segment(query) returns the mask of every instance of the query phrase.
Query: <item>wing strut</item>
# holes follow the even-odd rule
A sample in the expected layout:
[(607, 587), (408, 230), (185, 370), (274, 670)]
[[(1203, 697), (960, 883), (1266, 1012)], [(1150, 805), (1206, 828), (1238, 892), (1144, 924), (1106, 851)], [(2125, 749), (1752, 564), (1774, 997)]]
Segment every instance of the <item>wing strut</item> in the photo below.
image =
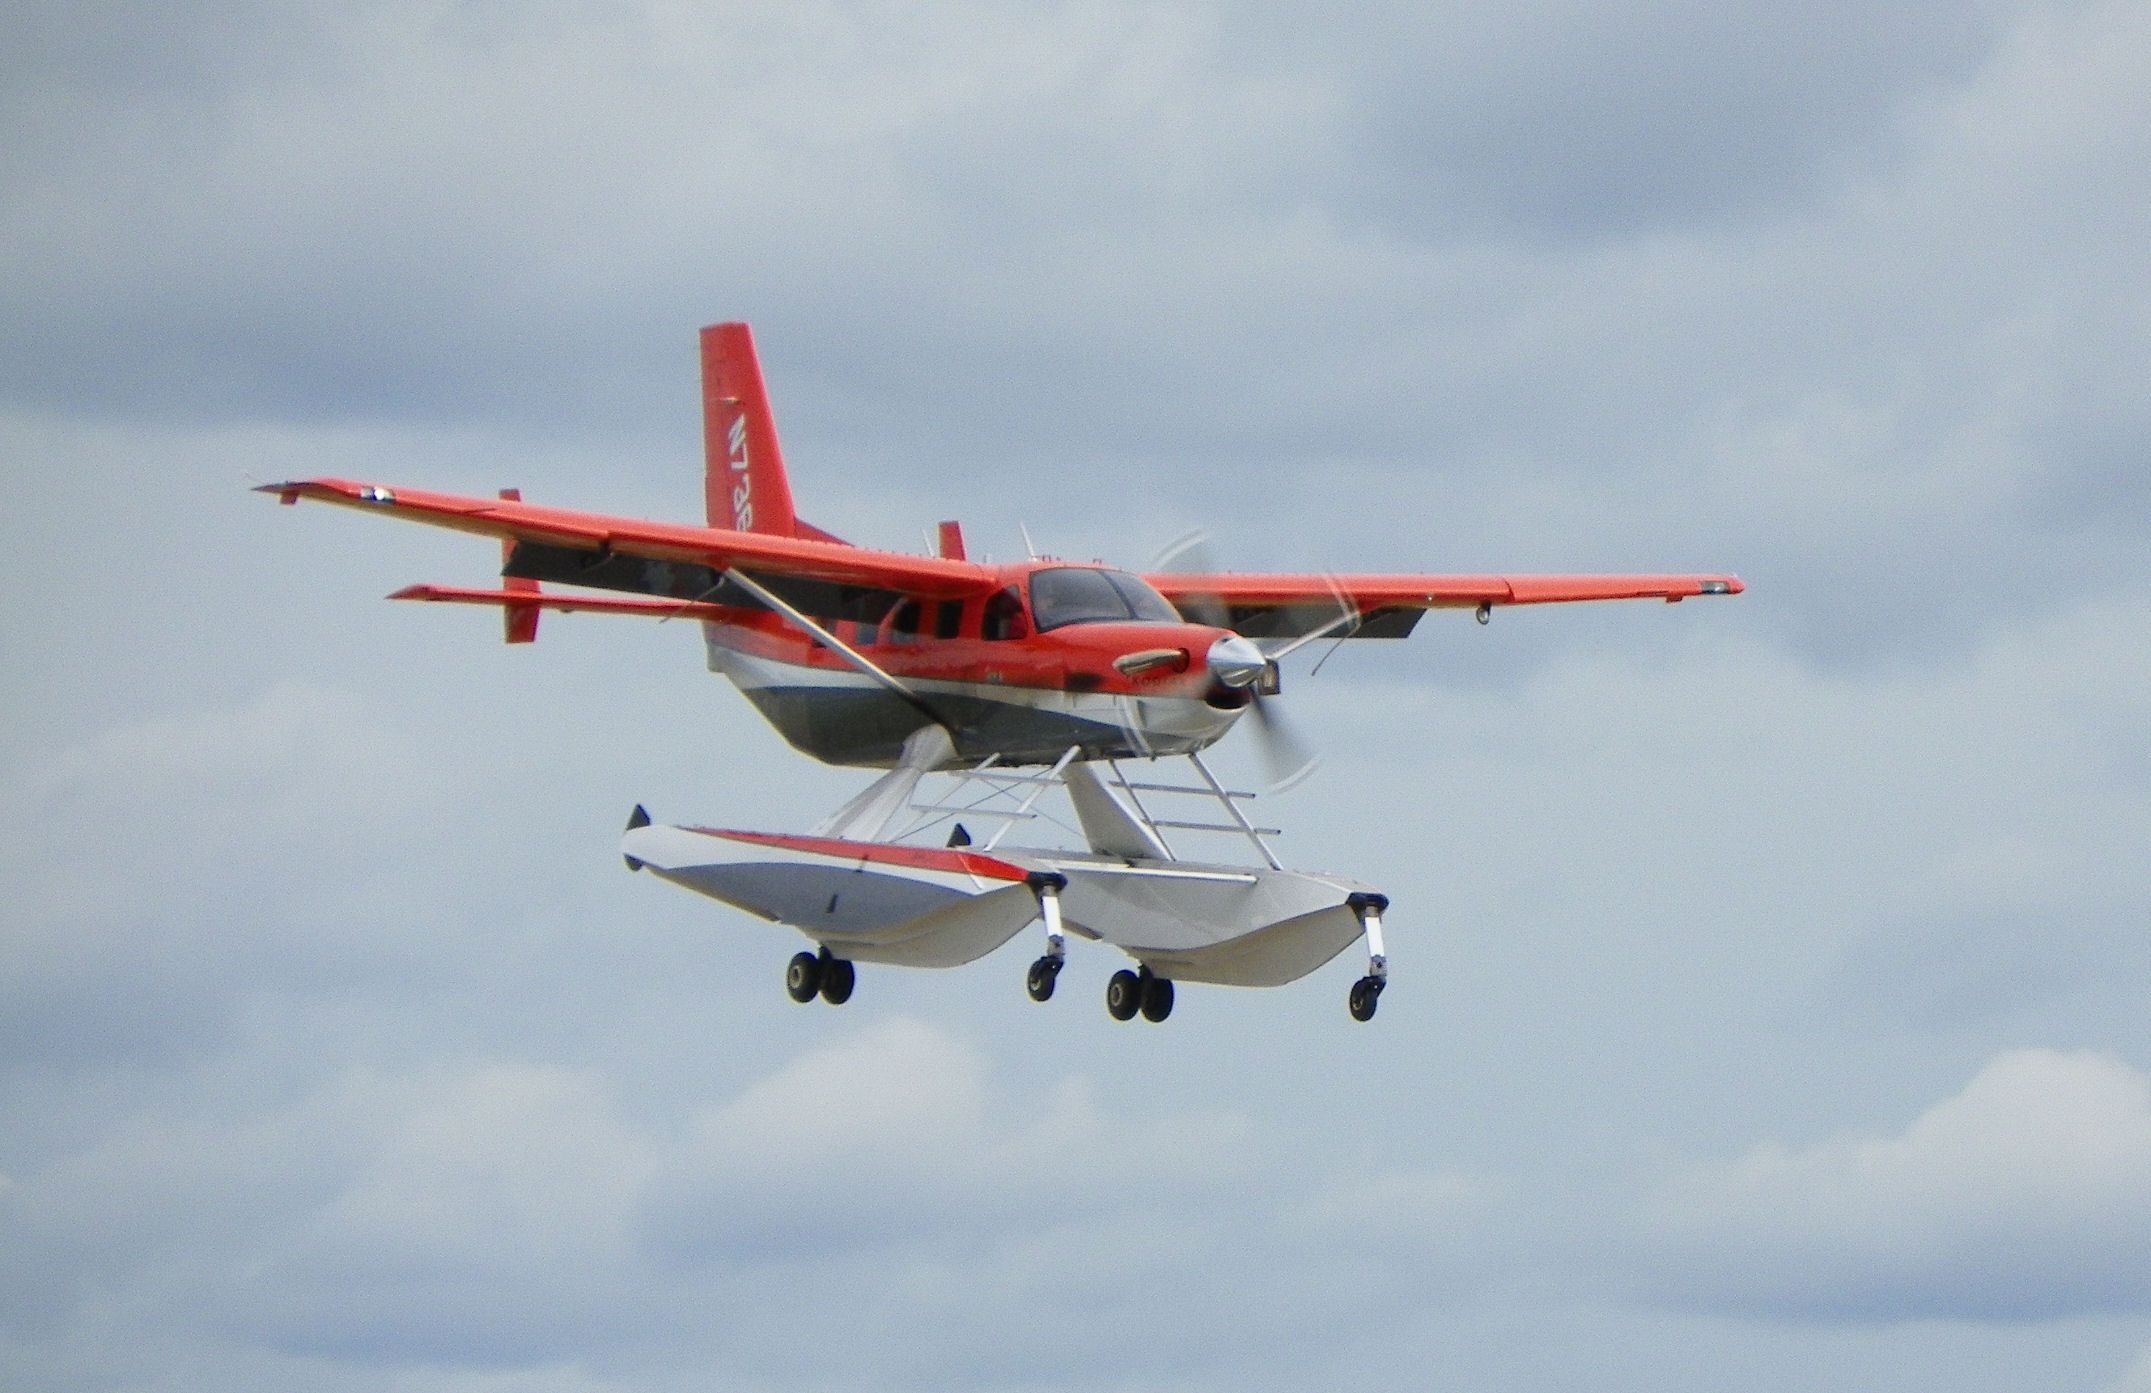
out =
[(736, 568), (725, 568), (720, 574), (840, 656), (849, 664), (911, 705), (930, 721), (948, 731), (952, 738), (956, 735), (955, 728), (918, 693), (746, 573)]

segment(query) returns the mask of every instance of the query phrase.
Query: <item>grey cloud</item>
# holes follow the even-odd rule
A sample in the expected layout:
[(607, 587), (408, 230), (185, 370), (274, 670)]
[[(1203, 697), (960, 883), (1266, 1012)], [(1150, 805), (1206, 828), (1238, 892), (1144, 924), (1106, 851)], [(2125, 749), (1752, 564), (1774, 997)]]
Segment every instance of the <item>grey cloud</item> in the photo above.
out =
[(423, 951), (414, 932), (365, 922), (366, 889), (445, 790), (439, 775), (404, 758), (396, 731), (347, 694), (287, 682), (234, 709), (148, 716), (79, 744), (48, 749), (14, 770), (0, 813), (11, 834), (1, 861), (17, 885), (13, 972), (1, 988), (5, 1068), (167, 1061), (208, 1048), (223, 1038), (242, 993), (265, 986), (259, 968), (268, 959), (287, 971), (282, 985), (324, 985), (403, 975)]
[(1890, 163), (1907, 109), (1970, 73), (1991, 48), (1998, 26), (1992, 8), (1881, 11), (1837, 4), (1803, 4), (1753, 12), (1683, 2), (1620, 9), (1549, 3), (1520, 6), (1443, 6), (1399, 24), (1394, 16), (1336, 35), (1314, 25), (1303, 36), (1342, 69), (1369, 187), (1354, 190), (1391, 225), (1419, 237), (1431, 231), (1591, 240), (1680, 225), (1743, 223), (1762, 212), (1802, 202), (1857, 171)]
[(2151, 982), (2151, 948), (2142, 930), (2151, 920), (2151, 907), (2127, 902), (2081, 909), (1992, 907), (1883, 923), (1850, 947), (1826, 980), (1823, 998), (1887, 1028), (1923, 1031), (1955, 1029), (1974, 1019), (2035, 1023), (2044, 1038), (2100, 1037), (2118, 1023), (2139, 1018), (2149, 1003), (2144, 983)]
[[(2018, 609), (2060, 552), (2093, 584), (2119, 574), (2139, 532), (2106, 507), (2087, 546), (2079, 498), (2106, 491), (2132, 408), (2078, 364), (2125, 355), (2146, 289), (2125, 237), (2142, 195), (2112, 178), (2112, 132), (2142, 132), (2124, 10), (1843, 23), (1828, 10), (1734, 20), (1663, 10), (1625, 19), (1446, 17), (1383, 45), (1334, 34), (1341, 55), (1431, 53), (1462, 103), (1492, 82), (1505, 110), (1565, 119), (1544, 89), (1618, 103), (1662, 89), (1654, 62), (1740, 90), (1760, 63), (1802, 94), (1747, 110), (1762, 140), (1802, 148), (1803, 120), (1864, 126), (1869, 102), (1908, 104), (1899, 153), (1731, 227), (1700, 218), (1583, 247), (1365, 230), (1351, 189), (1277, 186), (1294, 168), (1340, 165), (1335, 86), (1359, 92), (1319, 41), (1274, 51), (1218, 16), (921, 14), (873, 32), (811, 12), (606, 25), (560, 10), (524, 28), (452, 23), (426, 9), (388, 6), (332, 28), (334, 57), (271, 46), (259, 70), (207, 79), (221, 114), (166, 163), (122, 140), (9, 192), (16, 389), (34, 403), (212, 419), (269, 415), (487, 423), (508, 442), (562, 434), (677, 460), (692, 435), (691, 324), (726, 314), (760, 318), (803, 485), (969, 494), (983, 461), (1016, 480), (1078, 470), (1101, 488), (1143, 487), (1161, 510), (1214, 511), (1224, 479), (1311, 525), (1249, 543), (1292, 564), (1369, 564), (1348, 539), (1409, 565), (1466, 547), (1486, 566), (1737, 565), (1792, 602), (1759, 616), (1813, 656), (1957, 650), (1990, 614)], [(1387, 500), (1374, 535), (1336, 525), (1336, 494)], [(2059, 84), (2089, 93), (2081, 110), (2035, 112), (2032, 103)], [(1574, 119), (1596, 139), (1645, 144), (1617, 119)], [(660, 51), (707, 60), (665, 67), (654, 99), (641, 70)], [(1828, 505), (1829, 529), (1778, 527)]]

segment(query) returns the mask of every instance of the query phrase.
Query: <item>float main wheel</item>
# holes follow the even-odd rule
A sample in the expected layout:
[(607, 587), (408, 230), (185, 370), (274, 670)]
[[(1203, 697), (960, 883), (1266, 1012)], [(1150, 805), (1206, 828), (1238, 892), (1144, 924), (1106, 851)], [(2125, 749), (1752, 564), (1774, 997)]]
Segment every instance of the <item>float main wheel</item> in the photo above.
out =
[(1175, 995), (1174, 984), (1170, 979), (1150, 975), (1145, 982), (1140, 1009), (1146, 1020), (1154, 1023), (1166, 1021), (1173, 1008)]
[(1124, 1021), (1132, 1019), (1141, 1006), (1144, 995), (1142, 981), (1135, 972), (1123, 969), (1112, 974), (1108, 981), (1106, 995), (1108, 1012), (1114, 1019)]
[(802, 951), (794, 955), (788, 964), (785, 981), (787, 992), (794, 1001), (802, 1004), (813, 1000), (820, 989), (822, 973), (821, 960), (816, 954)]

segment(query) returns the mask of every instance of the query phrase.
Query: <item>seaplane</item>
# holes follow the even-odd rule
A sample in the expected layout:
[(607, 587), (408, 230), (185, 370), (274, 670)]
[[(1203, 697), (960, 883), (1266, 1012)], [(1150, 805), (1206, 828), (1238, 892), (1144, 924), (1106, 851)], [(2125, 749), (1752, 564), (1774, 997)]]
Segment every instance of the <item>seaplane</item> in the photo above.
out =
[(797, 751), (825, 763), (882, 772), (806, 833), (658, 823), (637, 804), (620, 845), (625, 864), (805, 936), (784, 975), (792, 999), (842, 1004), (854, 994), (857, 964), (949, 969), (984, 958), (1036, 923), (1043, 934), (1025, 989), (1039, 1003), (1052, 999), (1072, 938), (1113, 948), (1130, 960), (1106, 981), (1106, 1009), (1115, 1020), (1166, 1020), (1179, 982), (1262, 988), (1294, 982), (1361, 942), (1367, 966), (1347, 993), (1350, 1016), (1368, 1022), (1389, 979), (1382, 891), (1339, 874), (1287, 869), (1249, 808), (1255, 792), (1226, 787), (1201, 755), (1248, 718), (1282, 785), (1310, 766), (1278, 710), (1282, 660), (1317, 643), (1404, 638), (1429, 610), (1472, 612), (1480, 624), (1506, 606), (1740, 594), (1740, 578), (1714, 574), (1512, 575), (1233, 573), (1161, 560), (1146, 572), (1038, 556), (1000, 565), (970, 558), (960, 524), (946, 521), (921, 555), (852, 545), (798, 516), (750, 327), (728, 322), (701, 330), (706, 525), (670, 524), (536, 505), (511, 488), (483, 498), (331, 477), (261, 485), (286, 505), (309, 499), (498, 539), (504, 557), (498, 586), (411, 585), (389, 598), (498, 609), (508, 643), (532, 643), (546, 611), (689, 621), (699, 627), (707, 659)]

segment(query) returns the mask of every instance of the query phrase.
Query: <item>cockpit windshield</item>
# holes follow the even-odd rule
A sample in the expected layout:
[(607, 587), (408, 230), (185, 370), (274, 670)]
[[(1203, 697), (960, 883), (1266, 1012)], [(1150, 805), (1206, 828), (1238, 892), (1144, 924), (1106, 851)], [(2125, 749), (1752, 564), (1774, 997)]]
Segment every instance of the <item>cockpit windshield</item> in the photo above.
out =
[(1115, 570), (1070, 567), (1040, 570), (1030, 577), (1031, 606), (1037, 629), (1043, 631), (1071, 624), (1106, 622), (1182, 622), (1180, 614), (1152, 587), (1135, 575)]

